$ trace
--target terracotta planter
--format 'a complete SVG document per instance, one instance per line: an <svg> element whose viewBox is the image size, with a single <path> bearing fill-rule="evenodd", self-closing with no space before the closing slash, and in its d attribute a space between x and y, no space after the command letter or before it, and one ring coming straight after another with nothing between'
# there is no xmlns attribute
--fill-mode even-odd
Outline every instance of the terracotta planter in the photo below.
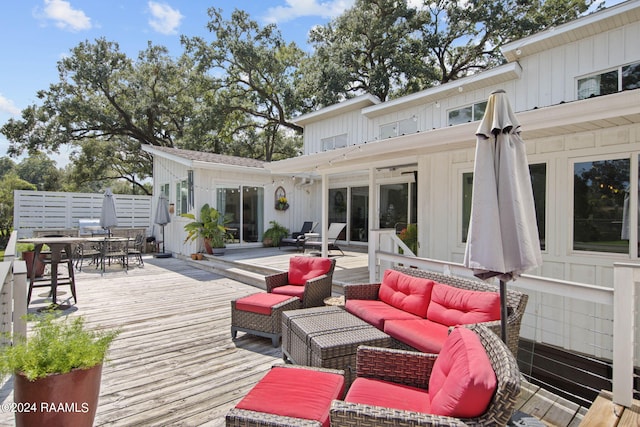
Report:
<svg viewBox="0 0 640 427"><path fill-rule="evenodd" d="M213 248L212 248L210 239L204 239L204 244L205 250L207 254L213 254Z"/></svg>
<svg viewBox="0 0 640 427"><path fill-rule="evenodd" d="M92 368L81 370L74 370L68 373L52 375L31 382L19 373L14 376L14 401L21 410L15 413L16 427L59 426L91 427L95 418L100 388L102 363Z"/></svg>
<svg viewBox="0 0 640 427"><path fill-rule="evenodd" d="M22 257L26 263L29 276L31 275L31 271L34 267L34 259L35 251L26 251L22 253ZM35 273L35 277L41 277L44 275L45 265L41 260L40 256L36 263L35 268L36 269Z"/></svg>

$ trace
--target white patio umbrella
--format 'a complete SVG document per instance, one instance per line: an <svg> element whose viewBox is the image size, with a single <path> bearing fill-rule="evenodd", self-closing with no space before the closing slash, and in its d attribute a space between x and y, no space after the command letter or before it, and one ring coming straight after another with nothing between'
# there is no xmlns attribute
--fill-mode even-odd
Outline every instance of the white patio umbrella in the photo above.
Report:
<svg viewBox="0 0 640 427"><path fill-rule="evenodd" d="M118 225L118 222L114 197L110 187L105 190L101 212L100 221L100 226L103 228L108 230L109 235L111 234L110 229Z"/></svg>
<svg viewBox="0 0 640 427"><path fill-rule="evenodd" d="M154 223L160 225L162 230L162 253L155 256L161 258L170 257L172 254L165 254L164 232L164 228L167 224L171 222L170 212L169 211L168 202L164 194L161 194L158 200L155 216Z"/></svg>
<svg viewBox="0 0 640 427"><path fill-rule="evenodd" d="M490 94L484 116L476 132L477 140L474 170L471 216L463 265L473 270L475 276L484 280L497 276L500 280L502 339L506 341L506 322L507 318L506 295L506 282L517 278L524 272L541 265L542 261L533 195L525 144L520 135L520 125L512 110L506 93L501 89Z"/></svg>

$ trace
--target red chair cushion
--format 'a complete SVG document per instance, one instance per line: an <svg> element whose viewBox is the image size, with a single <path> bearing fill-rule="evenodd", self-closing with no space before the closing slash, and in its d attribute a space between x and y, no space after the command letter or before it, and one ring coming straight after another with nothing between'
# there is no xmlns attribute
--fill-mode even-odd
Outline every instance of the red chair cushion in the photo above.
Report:
<svg viewBox="0 0 640 427"><path fill-rule="evenodd" d="M236 300L236 309L243 311L266 315L270 315L274 306L291 298L289 295L275 295L271 293L256 293Z"/></svg>
<svg viewBox="0 0 640 427"><path fill-rule="evenodd" d="M430 413L430 404L427 391L422 389L394 383L373 379L358 377L352 384L344 400L351 403L371 405L402 410L414 411L424 413Z"/></svg>
<svg viewBox="0 0 640 427"><path fill-rule="evenodd" d="M417 319L413 320L388 320L384 323L384 327L383 331L392 337L424 353L439 353L447 339L449 332L449 327L426 319Z"/></svg>
<svg viewBox="0 0 640 427"><path fill-rule="evenodd" d="M344 376L332 373L320 372L304 369L273 367L236 406L236 408L283 416L319 421L326 427L330 426L329 413L331 401L340 398L344 391Z"/></svg>
<svg viewBox="0 0 640 427"><path fill-rule="evenodd" d="M384 272L384 276L379 291L378 298L389 305L424 318L427 314L427 310L431 296L432 288L435 283L431 280L410 276L392 269L388 269Z"/></svg>
<svg viewBox="0 0 640 427"><path fill-rule="evenodd" d="M290 258L288 277L288 283L291 285L304 285L307 280L323 275L329 272L332 263L330 259L326 258L299 256Z"/></svg>
<svg viewBox="0 0 640 427"><path fill-rule="evenodd" d="M283 286L279 286L272 289L272 294L277 294L281 295L294 296L299 298L303 301L304 290L305 290L304 286L294 285L285 285Z"/></svg>
<svg viewBox="0 0 640 427"><path fill-rule="evenodd" d="M492 398L497 386L497 379L485 350L478 336L472 331L462 327L453 329L435 362L429 381L429 391L431 414L463 418L469 418L478 416L485 412Z"/></svg>
<svg viewBox="0 0 640 427"><path fill-rule="evenodd" d="M431 294L431 302L428 307L426 318L435 322L450 326L498 320L500 319L500 297L498 292L487 292L466 290L444 284L436 283L433 287Z"/></svg>
<svg viewBox="0 0 640 427"><path fill-rule="evenodd" d="M411 320L416 319L420 319L420 317L391 306L384 302L377 300L347 300L345 306L346 310L370 324L381 330L383 330L386 321L398 319Z"/></svg>

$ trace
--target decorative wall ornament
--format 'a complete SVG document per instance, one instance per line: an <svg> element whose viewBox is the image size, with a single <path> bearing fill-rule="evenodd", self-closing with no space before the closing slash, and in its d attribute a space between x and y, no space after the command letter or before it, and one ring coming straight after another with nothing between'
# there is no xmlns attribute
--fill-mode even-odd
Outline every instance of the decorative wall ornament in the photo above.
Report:
<svg viewBox="0 0 640 427"><path fill-rule="evenodd" d="M289 208L289 204L286 196L286 192L284 188L280 186L276 189L275 194L275 209L281 211L285 211Z"/></svg>

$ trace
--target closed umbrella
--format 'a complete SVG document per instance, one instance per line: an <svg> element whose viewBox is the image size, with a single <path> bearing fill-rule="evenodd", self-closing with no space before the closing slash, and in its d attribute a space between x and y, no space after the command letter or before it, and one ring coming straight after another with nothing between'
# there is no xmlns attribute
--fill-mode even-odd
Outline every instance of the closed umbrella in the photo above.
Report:
<svg viewBox="0 0 640 427"><path fill-rule="evenodd" d="M473 270L475 276L484 280L493 277L499 277L500 283L502 338L506 341L506 324L507 318L506 295L506 282L517 278L524 272L541 265L542 261L533 195L525 144L520 135L520 124L512 110L506 93L499 89L490 95L485 113L476 133L477 139L474 172L471 215L464 259L464 265Z"/></svg>
<svg viewBox="0 0 640 427"><path fill-rule="evenodd" d="M164 194L161 194L159 198L156 210L154 222L161 226L162 232L162 253L155 256L161 258L170 257L172 254L165 254L164 237L164 229L165 225L171 222L171 219L169 211L168 202Z"/></svg>
<svg viewBox="0 0 640 427"><path fill-rule="evenodd" d="M110 229L118 225L118 222L114 197L110 187L105 190L101 212L100 221L100 226L103 228L108 230L109 236L111 233Z"/></svg>

